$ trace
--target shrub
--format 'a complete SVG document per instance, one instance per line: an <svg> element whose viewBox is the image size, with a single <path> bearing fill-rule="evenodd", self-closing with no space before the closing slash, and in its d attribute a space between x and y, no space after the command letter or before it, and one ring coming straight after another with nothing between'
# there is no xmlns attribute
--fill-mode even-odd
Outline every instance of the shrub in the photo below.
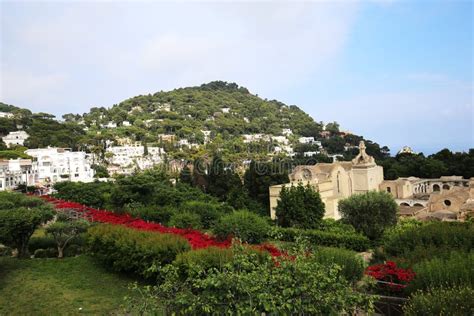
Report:
<svg viewBox="0 0 474 316"><path fill-rule="evenodd" d="M187 212L179 212L181 213L176 213L172 215L168 224L170 226L186 229L199 229L202 227L201 222L201 218L198 214Z"/></svg>
<svg viewBox="0 0 474 316"><path fill-rule="evenodd" d="M297 186L283 187L280 193L280 197L276 209L277 222L279 226L286 227L311 228L317 228L321 222L325 212L325 207L320 197L319 193L315 191L309 184L305 187L301 182Z"/></svg>
<svg viewBox="0 0 474 316"><path fill-rule="evenodd" d="M357 194L342 200L339 203L339 210L342 216L343 221L351 225L357 230L373 240L377 239L381 237L385 229L395 225L397 221L397 214L398 206L392 196L386 192L379 192L371 191L364 194Z"/></svg>
<svg viewBox="0 0 474 316"><path fill-rule="evenodd" d="M58 252L58 258L63 258L65 249L74 239L79 238L80 234L85 232L89 226L89 222L84 220L62 221L58 220L55 222L50 224L46 229L47 234L52 236L56 244Z"/></svg>
<svg viewBox="0 0 474 316"><path fill-rule="evenodd" d="M383 242L386 253L392 256L401 256L405 254L421 248L432 249L440 248L438 252L445 253L447 249L467 251L474 248L474 224L470 223L448 222L430 222L429 224L405 229L398 232L387 235Z"/></svg>
<svg viewBox="0 0 474 316"><path fill-rule="evenodd" d="M52 237L48 236L42 236L40 237L31 237L28 244L28 249L30 253L34 253L37 249L43 249L54 248L56 247L56 243Z"/></svg>
<svg viewBox="0 0 474 316"><path fill-rule="evenodd" d="M228 248L210 247L206 248L193 250L182 253L178 255L173 263L177 267L179 268L180 273L187 276L192 268L197 267L203 271L207 271L212 268L221 268L232 260L232 250Z"/></svg>
<svg viewBox="0 0 474 316"><path fill-rule="evenodd" d="M44 223L53 217L53 211L50 206L46 205L39 199L26 196L22 194L3 192L0 195L0 243L18 250L18 257L28 257L28 241L38 226Z"/></svg>
<svg viewBox="0 0 474 316"><path fill-rule="evenodd" d="M145 289L145 298L140 300L150 302L159 300L166 309L166 314L217 314L240 314L244 315L273 314L288 314L327 315L350 314L358 310L370 310L372 306L372 298L363 294L355 292L347 281L342 275L339 267L335 265L322 265L309 256L303 253L298 253L293 260L282 259L276 263L270 256L265 256L263 260L259 259L259 254L245 251L236 247L234 251L233 260L225 264L222 269L211 269L205 273L198 269L193 269L194 273L190 275L183 281L180 276L178 267L171 265L164 268L164 282L158 286L145 288L140 288L141 294ZM152 314L158 311L148 304L136 304L142 309L133 311L132 314Z"/></svg>
<svg viewBox="0 0 474 316"><path fill-rule="evenodd" d="M212 227L225 212L219 204L199 201L189 201L180 205L180 210L182 211L191 213L199 215L201 219L201 224L204 229L208 229Z"/></svg>
<svg viewBox="0 0 474 316"><path fill-rule="evenodd" d="M353 283L361 279L363 275L365 266L362 258L352 251L344 249L327 247L318 247L313 253L313 257L316 261L324 265L337 264L342 268L342 273L347 280Z"/></svg>
<svg viewBox="0 0 474 316"><path fill-rule="evenodd" d="M102 224L90 228L88 232L88 251L95 257L111 268L116 271L130 272L148 278L156 278L159 274L158 267L173 262L178 254L191 249L186 239L176 235L142 231L132 229L117 225L106 225Z"/></svg>
<svg viewBox="0 0 474 316"><path fill-rule="evenodd" d="M265 219L253 213L243 210L245 211L237 211L227 215L223 216L215 226L213 231L219 239L225 240L230 236L238 238L244 242L253 243L261 243L268 235L270 226Z"/></svg>
<svg viewBox="0 0 474 316"><path fill-rule="evenodd" d="M176 208L172 206L167 206L159 207L147 206L132 204L126 206L126 210L131 216L153 222L160 223L164 225L168 225L169 221L173 214L177 212Z"/></svg>
<svg viewBox="0 0 474 316"><path fill-rule="evenodd" d="M450 315L461 316L474 314L474 288L467 286L464 287L442 288L438 288L427 291L418 291L412 295L404 307L404 311L405 315L412 316Z"/></svg>
<svg viewBox="0 0 474 316"><path fill-rule="evenodd" d="M434 258L434 259L416 264L413 269L417 275L408 288L409 293L420 289L424 290L430 288L443 287L449 287L457 285L465 285L474 287L474 253L453 252L448 258Z"/></svg>
<svg viewBox="0 0 474 316"><path fill-rule="evenodd" d="M335 232L349 233L351 232L355 233L356 231L354 227L352 225L344 223L340 220L330 219L332 218L328 218L322 220L318 228L317 229L322 231Z"/></svg>
<svg viewBox="0 0 474 316"><path fill-rule="evenodd" d="M292 228L287 228L273 227L271 231L271 236L277 240L294 242L299 238L303 238L308 240L313 245L343 248L359 251L364 251L368 249L370 245L370 241L364 236L360 234L352 232L336 232L316 230L307 230Z"/></svg>
<svg viewBox="0 0 474 316"><path fill-rule="evenodd" d="M11 256L12 254L12 249L9 247L5 247L7 246L0 245L0 257L3 256Z"/></svg>
<svg viewBox="0 0 474 316"><path fill-rule="evenodd" d="M46 249L36 249L34 252L34 258L54 258L58 256L58 252L57 249L53 248L48 248Z"/></svg>

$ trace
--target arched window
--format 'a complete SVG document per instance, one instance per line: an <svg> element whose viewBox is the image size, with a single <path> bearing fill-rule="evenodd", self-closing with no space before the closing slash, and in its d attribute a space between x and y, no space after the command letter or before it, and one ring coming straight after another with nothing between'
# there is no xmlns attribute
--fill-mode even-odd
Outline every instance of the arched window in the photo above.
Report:
<svg viewBox="0 0 474 316"><path fill-rule="evenodd" d="M410 206L408 203L404 202L399 205L401 206Z"/></svg>
<svg viewBox="0 0 474 316"><path fill-rule="evenodd" d="M433 191L440 191L440 186L438 184L434 184L436 185L433 185Z"/></svg>
<svg viewBox="0 0 474 316"><path fill-rule="evenodd" d="M444 184L442 188L444 189L442 190L449 190L450 188L450 186L446 184Z"/></svg>
<svg viewBox="0 0 474 316"><path fill-rule="evenodd" d="M447 206L451 206L451 201L449 200L444 200L444 205Z"/></svg>

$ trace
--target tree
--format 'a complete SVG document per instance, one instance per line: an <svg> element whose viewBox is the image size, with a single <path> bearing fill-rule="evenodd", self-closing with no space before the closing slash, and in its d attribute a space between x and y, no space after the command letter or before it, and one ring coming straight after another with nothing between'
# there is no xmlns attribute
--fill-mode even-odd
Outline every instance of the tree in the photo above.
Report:
<svg viewBox="0 0 474 316"><path fill-rule="evenodd" d="M17 193L2 192L0 195L0 243L13 248L17 249L19 258L23 258L28 257L28 243L31 236L36 229L42 224L49 220L53 217L53 212L50 206L46 205L43 201L37 198L28 197L24 195Z"/></svg>
<svg viewBox="0 0 474 316"><path fill-rule="evenodd" d="M283 187L280 193L280 198L276 208L277 224L283 227L313 228L317 228L321 222L325 212L325 206L320 197L319 193L314 191L314 190L309 184L305 186L300 182L297 186Z"/></svg>
<svg viewBox="0 0 474 316"><path fill-rule="evenodd" d="M225 201L232 190L238 189L242 189L242 184L239 176L232 170L230 166L224 163L220 156L215 156L213 159L209 169L208 181L208 185L207 192L223 201Z"/></svg>
<svg viewBox="0 0 474 316"><path fill-rule="evenodd" d="M84 220L80 220L66 221L60 219L54 223L50 224L46 229L47 234L50 234L57 243L58 254L58 258L63 258L63 254L64 250L70 241L71 241L75 238L80 234L85 232L89 226L88 222Z"/></svg>
<svg viewBox="0 0 474 316"><path fill-rule="evenodd" d="M181 171L179 177L180 182L192 185L193 181L192 173L189 167L186 165Z"/></svg>
<svg viewBox="0 0 474 316"><path fill-rule="evenodd" d="M341 213L343 221L353 226L358 231L364 234L368 237L373 240L377 239L381 237L385 229L395 225L397 221L397 214L398 206L391 195L386 192L381 192L371 191L364 194L356 194L339 202L339 212Z"/></svg>

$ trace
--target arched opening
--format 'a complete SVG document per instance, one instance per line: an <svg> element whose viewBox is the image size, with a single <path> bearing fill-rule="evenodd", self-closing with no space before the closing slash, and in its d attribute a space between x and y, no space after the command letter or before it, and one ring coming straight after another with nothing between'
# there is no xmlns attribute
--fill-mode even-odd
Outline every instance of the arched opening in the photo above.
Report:
<svg viewBox="0 0 474 316"><path fill-rule="evenodd" d="M436 191L434 192L439 191L440 191L440 186L438 184L434 184L436 185L433 185L433 191Z"/></svg>
<svg viewBox="0 0 474 316"><path fill-rule="evenodd" d="M451 205L451 201L449 200L444 200L444 205L446 206L450 206Z"/></svg>
<svg viewBox="0 0 474 316"><path fill-rule="evenodd" d="M391 188L389 187L387 187L386 190L388 193L391 193Z"/></svg>
<svg viewBox="0 0 474 316"><path fill-rule="evenodd" d="M442 190L449 190L450 188L450 186L446 184L444 184L442 188L444 189Z"/></svg>
<svg viewBox="0 0 474 316"><path fill-rule="evenodd" d="M415 203L414 206L422 207L424 206L420 203Z"/></svg>
<svg viewBox="0 0 474 316"><path fill-rule="evenodd" d="M401 206L410 206L408 203L404 202L399 205Z"/></svg>

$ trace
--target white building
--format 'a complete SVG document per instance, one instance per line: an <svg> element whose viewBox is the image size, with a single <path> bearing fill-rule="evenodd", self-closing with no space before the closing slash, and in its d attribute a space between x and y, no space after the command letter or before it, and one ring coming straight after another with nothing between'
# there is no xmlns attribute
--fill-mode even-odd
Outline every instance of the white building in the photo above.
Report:
<svg viewBox="0 0 474 316"><path fill-rule="evenodd" d="M272 136L272 140L280 144L288 145L289 141L286 137L287 136Z"/></svg>
<svg viewBox="0 0 474 316"><path fill-rule="evenodd" d="M128 127L132 125L131 124L129 121L123 121L122 124L122 126Z"/></svg>
<svg viewBox="0 0 474 316"><path fill-rule="evenodd" d="M35 185L38 179L37 164L30 159L12 159L8 160L0 160L0 191L11 190L16 189L18 185L23 184L28 186Z"/></svg>
<svg viewBox="0 0 474 316"><path fill-rule="evenodd" d="M0 118L12 118L15 116L11 113L5 112L0 112Z"/></svg>
<svg viewBox="0 0 474 316"><path fill-rule="evenodd" d="M246 134L242 135L244 144L245 143L256 142L263 140L264 141L268 141L270 140L270 136L268 135L262 134L258 133L260 134Z"/></svg>
<svg viewBox="0 0 474 316"><path fill-rule="evenodd" d="M188 139L181 139L178 141L178 145L181 146L189 146L189 142Z"/></svg>
<svg viewBox="0 0 474 316"><path fill-rule="evenodd" d="M204 138L204 142L205 144L209 142L211 133L211 131L207 130L201 130L202 134L203 132Z"/></svg>
<svg viewBox="0 0 474 316"><path fill-rule="evenodd" d="M300 137L299 139L299 143L304 144L313 144L315 141L314 137Z"/></svg>
<svg viewBox="0 0 474 316"><path fill-rule="evenodd" d="M308 151L303 153L304 157L311 157L320 153L319 151Z"/></svg>
<svg viewBox="0 0 474 316"><path fill-rule="evenodd" d="M24 131L14 131L16 132L11 132L6 136L2 137L3 142L8 146L6 147L10 147L13 145L18 145L23 146L25 140L30 136Z"/></svg>
<svg viewBox="0 0 474 316"><path fill-rule="evenodd" d="M413 151L412 148L408 146L405 146L403 147L399 150L397 154L415 154L417 153Z"/></svg>
<svg viewBox="0 0 474 316"><path fill-rule="evenodd" d="M29 149L24 152L35 159L38 165L38 181L41 183L54 183L62 181L85 182L93 182L94 171L91 167L88 157L85 152L75 152L67 148L59 148L47 147L49 148Z"/></svg>
<svg viewBox="0 0 474 316"><path fill-rule="evenodd" d="M291 129L287 128L283 128L285 129L282 129L282 134L288 136L293 134Z"/></svg>
<svg viewBox="0 0 474 316"><path fill-rule="evenodd" d="M162 162L162 155L165 153L163 149L159 147L148 147L148 154L149 155L145 156L145 150L144 146L113 146L106 149L106 151L112 154L108 161L112 164L117 165L123 168L129 167L134 165L140 169L147 169L152 167L157 164Z"/></svg>
<svg viewBox="0 0 474 316"><path fill-rule="evenodd" d="M229 107L225 107L221 109L222 113L229 113L230 112L230 108Z"/></svg>

